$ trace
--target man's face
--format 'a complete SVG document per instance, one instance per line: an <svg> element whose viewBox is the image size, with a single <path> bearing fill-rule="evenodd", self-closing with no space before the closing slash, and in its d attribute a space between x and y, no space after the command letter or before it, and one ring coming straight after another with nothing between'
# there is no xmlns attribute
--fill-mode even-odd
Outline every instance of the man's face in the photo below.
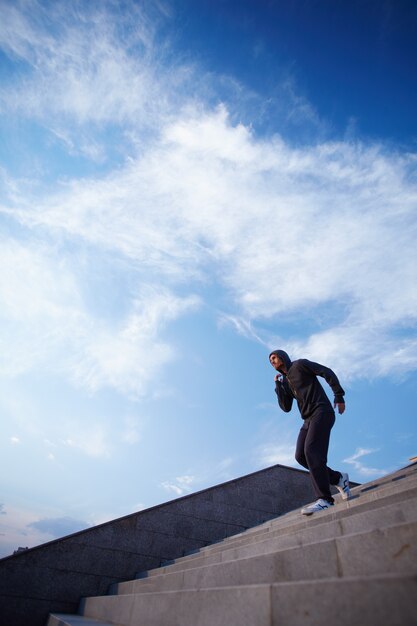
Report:
<svg viewBox="0 0 417 626"><path fill-rule="evenodd" d="M283 362L276 354L272 354L269 359L272 366L278 371L284 363Z"/></svg>

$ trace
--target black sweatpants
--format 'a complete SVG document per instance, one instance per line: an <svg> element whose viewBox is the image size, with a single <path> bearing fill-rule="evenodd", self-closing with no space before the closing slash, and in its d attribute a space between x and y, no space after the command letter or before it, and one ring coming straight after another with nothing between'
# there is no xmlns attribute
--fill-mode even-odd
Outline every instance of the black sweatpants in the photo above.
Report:
<svg viewBox="0 0 417 626"><path fill-rule="evenodd" d="M317 498L322 498L333 503L333 498L330 492L330 485L335 485L340 481L341 473L333 470L327 466L327 456L331 430L335 422L335 416L334 412L326 411L318 411L313 416L305 420L298 436L295 455L297 462L310 471L313 488Z"/></svg>

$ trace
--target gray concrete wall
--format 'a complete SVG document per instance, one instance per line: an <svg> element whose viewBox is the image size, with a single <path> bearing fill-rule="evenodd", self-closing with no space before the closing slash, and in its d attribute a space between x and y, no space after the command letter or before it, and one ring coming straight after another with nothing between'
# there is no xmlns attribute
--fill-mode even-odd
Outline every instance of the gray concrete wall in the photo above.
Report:
<svg viewBox="0 0 417 626"><path fill-rule="evenodd" d="M173 559L290 511L314 499L308 472L277 465L272 467L113 521L65 537L0 560L0 626L44 626L49 612L76 612L81 596L105 595L110 584L134 578L136 574L157 567L164 561Z"/></svg>

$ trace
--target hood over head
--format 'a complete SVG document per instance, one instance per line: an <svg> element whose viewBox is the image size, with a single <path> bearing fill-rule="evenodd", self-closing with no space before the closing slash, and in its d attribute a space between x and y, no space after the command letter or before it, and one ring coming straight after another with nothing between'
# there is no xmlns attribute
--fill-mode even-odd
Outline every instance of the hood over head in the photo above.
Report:
<svg viewBox="0 0 417 626"><path fill-rule="evenodd" d="M269 359L272 354L278 355L277 356L284 362L287 372L291 366L292 362L289 356L285 351L278 349L277 350L273 350L269 355Z"/></svg>

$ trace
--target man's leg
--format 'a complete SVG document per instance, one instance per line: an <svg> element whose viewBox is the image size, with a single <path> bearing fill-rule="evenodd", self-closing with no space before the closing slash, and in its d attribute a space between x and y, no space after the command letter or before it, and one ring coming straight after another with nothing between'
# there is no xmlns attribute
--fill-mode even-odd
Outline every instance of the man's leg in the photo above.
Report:
<svg viewBox="0 0 417 626"><path fill-rule="evenodd" d="M330 492L330 479L333 480L337 477L336 483L340 478L340 473L333 470L327 467L327 456L330 437L330 433L335 421L335 417L334 413L326 412L321 412L310 418L304 444L304 453L310 473L314 491L317 497L333 503L333 498Z"/></svg>
<svg viewBox="0 0 417 626"><path fill-rule="evenodd" d="M297 462L305 468L309 469L307 461L304 450L305 446L305 441L307 436L308 430L308 420L306 420L300 430L297 441L296 445L295 458Z"/></svg>
<svg viewBox="0 0 417 626"><path fill-rule="evenodd" d="M336 471L328 467L328 471L329 483L334 486L338 485L342 476L342 472Z"/></svg>

